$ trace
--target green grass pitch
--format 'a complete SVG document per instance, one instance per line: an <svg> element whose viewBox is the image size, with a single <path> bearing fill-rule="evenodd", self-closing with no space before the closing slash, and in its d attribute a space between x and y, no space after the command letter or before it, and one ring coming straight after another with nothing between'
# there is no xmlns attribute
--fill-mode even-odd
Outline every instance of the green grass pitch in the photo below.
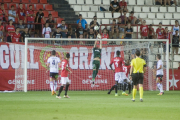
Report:
<svg viewBox="0 0 180 120"><path fill-rule="evenodd" d="M180 91L173 91L165 92L165 95L161 96L157 96L158 91L144 91L144 102L139 102L139 94L137 91L136 101L134 102L130 101L132 96L123 96L121 95L117 97L114 96L114 90L111 95L107 95L107 91L69 91L68 93L71 98L69 99L65 98L57 99L53 96L50 95L50 91L40 91L34 92L36 91L30 92L29 91L26 93L22 92L8 93L0 93L0 120L180 120ZM65 93L63 92L61 96Z"/></svg>

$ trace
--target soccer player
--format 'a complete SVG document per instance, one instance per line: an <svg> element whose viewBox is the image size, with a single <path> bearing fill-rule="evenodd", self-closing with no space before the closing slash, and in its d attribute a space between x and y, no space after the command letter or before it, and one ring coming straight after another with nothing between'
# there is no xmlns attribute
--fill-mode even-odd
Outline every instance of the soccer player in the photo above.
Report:
<svg viewBox="0 0 180 120"><path fill-rule="evenodd" d="M57 88L57 82L59 70L60 60L57 56L56 58L56 52L54 49L51 53L51 57L49 59L48 57L47 64L48 70L50 67L50 87L52 94L53 95L57 93L55 92ZM55 81L53 86L53 78Z"/></svg>
<svg viewBox="0 0 180 120"><path fill-rule="evenodd" d="M108 93L109 95L114 88L115 88L115 96L118 96L117 92L117 88L118 82L120 82L123 76L123 69L122 65L124 60L122 60L124 59L120 57L120 51L118 51L120 50L116 51L116 57L112 59L110 65L109 65L111 69L111 71L112 69L115 74L115 85L112 86ZM113 63L115 67L115 70L113 70L112 65Z"/></svg>
<svg viewBox="0 0 180 120"><path fill-rule="evenodd" d="M161 56L158 54L156 58L157 60L157 64L156 75L156 79L157 87L159 88L160 92L160 93L156 95L163 95L164 94L162 82L163 74L163 63L161 59Z"/></svg>
<svg viewBox="0 0 180 120"><path fill-rule="evenodd" d="M70 55L69 53L66 54L66 58L62 61L61 66L62 67L61 74L61 87L59 88L59 92L57 96L55 97L59 99L61 98L60 95L63 90L64 86L65 88L65 93L64 98L70 98L67 94L68 89L70 84L69 83L68 73L70 72L70 73L72 72L68 69L69 65L69 61Z"/></svg>
<svg viewBox="0 0 180 120"><path fill-rule="evenodd" d="M135 54L136 56L136 58L131 61L130 77L130 79L132 79L134 85L133 88L133 96L132 101L135 102L135 98L137 90L137 86L139 83L139 85L140 101L143 102L143 78L144 78L143 74L146 70L146 63L143 58L142 60L140 57L140 52L138 49ZM133 72L133 77L132 74L132 70Z"/></svg>
<svg viewBox="0 0 180 120"><path fill-rule="evenodd" d="M93 63L93 69L92 82L92 86L96 85L95 84L95 79L98 73L98 72L100 65L101 54L102 44L102 40L100 40L100 48L98 48L96 44L97 44L97 39L94 44L93 52L94 56Z"/></svg>

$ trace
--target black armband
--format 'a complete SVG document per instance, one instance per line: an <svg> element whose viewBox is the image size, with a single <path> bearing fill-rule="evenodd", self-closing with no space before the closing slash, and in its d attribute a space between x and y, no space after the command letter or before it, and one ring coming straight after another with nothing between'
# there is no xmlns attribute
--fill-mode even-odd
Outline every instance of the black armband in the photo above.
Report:
<svg viewBox="0 0 180 120"><path fill-rule="evenodd" d="M147 67L146 63L144 66L145 67Z"/></svg>

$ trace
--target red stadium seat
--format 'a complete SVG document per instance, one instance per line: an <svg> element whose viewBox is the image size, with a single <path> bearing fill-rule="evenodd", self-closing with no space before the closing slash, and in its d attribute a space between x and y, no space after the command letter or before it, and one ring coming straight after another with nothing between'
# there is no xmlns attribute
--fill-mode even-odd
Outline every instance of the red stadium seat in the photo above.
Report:
<svg viewBox="0 0 180 120"><path fill-rule="evenodd" d="M13 3L20 3L20 0L12 0Z"/></svg>
<svg viewBox="0 0 180 120"><path fill-rule="evenodd" d="M38 3L38 0L30 0L32 4L33 3Z"/></svg>
<svg viewBox="0 0 180 120"><path fill-rule="evenodd" d="M46 6L45 4L45 9L48 10L53 10L52 5L47 4Z"/></svg>
<svg viewBox="0 0 180 120"><path fill-rule="evenodd" d="M57 18L56 22L57 24L62 23L60 22L64 19L62 18Z"/></svg>
<svg viewBox="0 0 180 120"><path fill-rule="evenodd" d="M58 12L56 11L51 11L52 17L53 17L57 18L58 16Z"/></svg>
<svg viewBox="0 0 180 120"><path fill-rule="evenodd" d="M14 5L14 9L16 10L17 8L16 4L12 3L9 4L9 9L11 9L11 6Z"/></svg>
<svg viewBox="0 0 180 120"><path fill-rule="evenodd" d="M48 11L43 11L44 15L44 17L48 17L49 13Z"/></svg>
<svg viewBox="0 0 180 120"><path fill-rule="evenodd" d="M0 2L3 2L3 0L0 0Z"/></svg>
<svg viewBox="0 0 180 120"><path fill-rule="evenodd" d="M47 2L47 0L40 0L40 3L46 4Z"/></svg>
<svg viewBox="0 0 180 120"><path fill-rule="evenodd" d="M42 9L43 11L44 9L43 4L36 4L36 10Z"/></svg>
<svg viewBox="0 0 180 120"><path fill-rule="evenodd" d="M22 0L22 3L30 3L29 0Z"/></svg>
<svg viewBox="0 0 180 120"><path fill-rule="evenodd" d="M12 1L10 0L3 0L4 3L10 3Z"/></svg>
<svg viewBox="0 0 180 120"><path fill-rule="evenodd" d="M34 4L27 4L27 8L29 11L29 5L32 5L32 10L36 10L34 8Z"/></svg>

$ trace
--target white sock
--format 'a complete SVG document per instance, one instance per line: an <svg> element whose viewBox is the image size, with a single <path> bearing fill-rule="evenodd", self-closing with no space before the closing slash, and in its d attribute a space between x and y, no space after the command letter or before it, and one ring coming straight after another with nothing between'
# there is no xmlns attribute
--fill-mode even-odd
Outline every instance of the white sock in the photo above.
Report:
<svg viewBox="0 0 180 120"><path fill-rule="evenodd" d="M55 81L54 84L54 91L56 91L57 87L57 81Z"/></svg>
<svg viewBox="0 0 180 120"><path fill-rule="evenodd" d="M160 91L160 83L157 83L157 86Z"/></svg>
<svg viewBox="0 0 180 120"><path fill-rule="evenodd" d="M160 92L165 92L163 90L163 86L161 82L160 87Z"/></svg>
<svg viewBox="0 0 180 120"><path fill-rule="evenodd" d="M53 90L53 81L50 81L50 86L52 92Z"/></svg>

